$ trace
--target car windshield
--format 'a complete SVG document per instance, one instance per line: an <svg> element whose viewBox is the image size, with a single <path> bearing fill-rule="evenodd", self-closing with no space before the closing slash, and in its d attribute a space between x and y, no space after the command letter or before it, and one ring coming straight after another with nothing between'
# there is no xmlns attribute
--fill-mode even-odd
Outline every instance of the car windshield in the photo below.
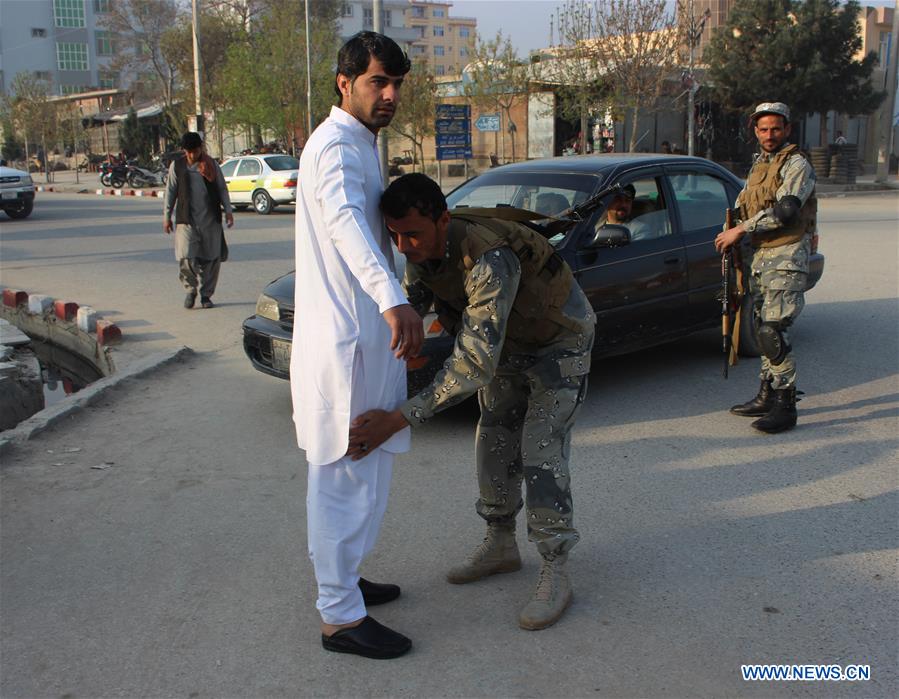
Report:
<svg viewBox="0 0 899 699"><path fill-rule="evenodd" d="M279 171L294 170L298 169L298 160L292 156L280 155L278 156L265 157L265 161L272 170Z"/></svg>
<svg viewBox="0 0 899 699"><path fill-rule="evenodd" d="M446 196L449 209L472 207L485 207L489 208L509 206L554 216L584 201L598 189L599 177L594 174L543 172L486 172L463 184ZM564 235L557 235L550 240L555 246L564 239Z"/></svg>

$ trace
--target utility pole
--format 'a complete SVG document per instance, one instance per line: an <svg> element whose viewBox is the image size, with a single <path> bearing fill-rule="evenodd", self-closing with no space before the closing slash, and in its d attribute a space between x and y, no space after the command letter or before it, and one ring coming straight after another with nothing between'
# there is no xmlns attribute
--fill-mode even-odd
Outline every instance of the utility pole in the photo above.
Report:
<svg viewBox="0 0 899 699"><path fill-rule="evenodd" d="M687 152L689 156L694 156L695 144L695 94L698 89L695 84L694 67L694 49L699 44L705 25L712 14L707 7L702 14L701 21L697 23L697 19L694 14L694 0L689 0L687 25L689 53L688 82L687 118L688 126ZM684 12L684 6L679 2L679 11Z"/></svg>
<svg viewBox="0 0 899 699"><path fill-rule="evenodd" d="M310 34L309 15L309 0L305 0L305 28L306 50L307 86L307 95L306 93L307 109L306 140L311 136L312 128L312 85L311 62Z"/></svg>
<svg viewBox="0 0 899 699"><path fill-rule="evenodd" d="M886 75L886 85L887 97L881 106L880 117L878 147L878 158L875 182L886 182L888 177L890 156L892 152L891 144L892 140L897 80L897 65L899 65L899 44L897 40L899 32L899 0L894 4L891 33L888 48L889 54Z"/></svg>
<svg viewBox="0 0 899 699"><path fill-rule="evenodd" d="M205 130L201 96L200 61L199 13L198 10L199 0L192 0L192 24L193 46L195 99L196 130L205 139L204 129Z"/></svg>
<svg viewBox="0 0 899 699"><path fill-rule="evenodd" d="M388 136L386 127L379 130L378 135L379 152L382 180L385 187L389 184L388 141ZM373 30L378 33L383 33L383 26L382 17L383 7L382 0L373 0Z"/></svg>

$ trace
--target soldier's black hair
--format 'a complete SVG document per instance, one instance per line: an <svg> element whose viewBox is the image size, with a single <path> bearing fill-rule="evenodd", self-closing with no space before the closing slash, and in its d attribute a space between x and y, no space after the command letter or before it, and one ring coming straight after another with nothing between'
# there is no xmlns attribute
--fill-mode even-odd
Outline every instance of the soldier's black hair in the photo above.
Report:
<svg viewBox="0 0 899 699"><path fill-rule="evenodd" d="M338 106L343 98L337 83L337 76L342 75L353 81L368 70L369 63L373 57L381 62L390 76L402 76L408 73L411 67L411 63L407 55L394 40L382 34L370 31L363 31L356 34L345 43L338 52L337 65L334 86L338 99Z"/></svg>
<svg viewBox="0 0 899 699"><path fill-rule="evenodd" d="M380 207L383 214L388 217L395 219L404 218L409 212L410 208L415 208L422 216L430 218L435 221L447 210L447 203L444 195L439 185L432 179L421 173L410 173L402 176L393 181L384 192L380 201Z"/></svg>

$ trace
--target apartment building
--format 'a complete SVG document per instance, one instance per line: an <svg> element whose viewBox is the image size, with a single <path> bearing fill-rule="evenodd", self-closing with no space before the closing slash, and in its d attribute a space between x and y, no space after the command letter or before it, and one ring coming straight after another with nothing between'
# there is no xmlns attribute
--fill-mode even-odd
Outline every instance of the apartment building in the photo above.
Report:
<svg viewBox="0 0 899 699"><path fill-rule="evenodd" d="M120 78L112 69L113 37L99 25L102 16L109 11L112 0L1 0L0 5L0 92L7 93L16 75L22 72L28 72L49 85L51 94L67 95L99 88L120 88Z"/></svg>
<svg viewBox="0 0 899 699"><path fill-rule="evenodd" d="M471 59L476 41L477 19L470 17L454 17L449 14L453 3L434 0L408 0L405 16L406 25L416 33L416 37L411 47L410 57L414 59L427 59L436 76L459 75Z"/></svg>
<svg viewBox="0 0 899 699"><path fill-rule="evenodd" d="M418 33L405 25L405 13L408 3L403 0L383 0L382 5L382 32L394 40L409 53L413 41L418 37ZM372 31L374 27L374 13L372 0L345 0L341 3L340 20L340 36L344 41L360 31Z"/></svg>

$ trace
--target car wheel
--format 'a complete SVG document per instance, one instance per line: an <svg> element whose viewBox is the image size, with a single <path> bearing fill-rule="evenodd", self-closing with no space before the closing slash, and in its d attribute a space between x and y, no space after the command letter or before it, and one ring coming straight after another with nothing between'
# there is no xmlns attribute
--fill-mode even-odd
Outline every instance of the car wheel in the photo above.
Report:
<svg viewBox="0 0 899 699"><path fill-rule="evenodd" d="M33 200L24 200L22 208L16 209L9 208L5 209L5 213L12 219L23 219L29 216L33 209Z"/></svg>
<svg viewBox="0 0 899 699"><path fill-rule="evenodd" d="M757 357L761 354L756 335L755 326L753 319L753 307L751 295L747 293L743 298L740 316L739 355L743 357Z"/></svg>
<svg viewBox="0 0 899 699"><path fill-rule="evenodd" d="M232 204L232 208L236 211L244 211L248 208L248 204Z"/></svg>
<svg viewBox="0 0 899 699"><path fill-rule="evenodd" d="M253 206L258 214L267 215L274 209L275 205L270 195L264 190L259 190L253 194Z"/></svg>

